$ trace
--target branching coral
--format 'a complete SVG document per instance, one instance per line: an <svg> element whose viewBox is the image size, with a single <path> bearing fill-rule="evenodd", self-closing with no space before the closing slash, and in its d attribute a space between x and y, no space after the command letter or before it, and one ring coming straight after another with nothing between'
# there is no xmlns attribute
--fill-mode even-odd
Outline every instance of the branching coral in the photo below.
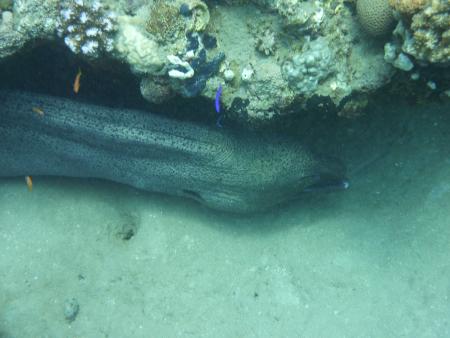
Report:
<svg viewBox="0 0 450 338"><path fill-rule="evenodd" d="M434 63L448 64L450 61L450 2L446 1L430 0L428 4L408 20L402 20L396 30L399 36L403 40L401 49L405 52L413 56L418 60Z"/></svg>
<svg viewBox="0 0 450 338"><path fill-rule="evenodd" d="M421 9L427 4L428 0L389 0L389 3L391 7L401 13L410 15L417 12Z"/></svg>
<svg viewBox="0 0 450 338"><path fill-rule="evenodd" d="M79 53L88 57L98 57L104 52L110 52L113 48L113 40L112 36L115 29L115 17L111 12L107 12L98 0L88 1L90 0L75 0L73 1L65 1L61 2L59 14L60 14L57 29L58 35L63 38L66 45L75 53Z"/></svg>

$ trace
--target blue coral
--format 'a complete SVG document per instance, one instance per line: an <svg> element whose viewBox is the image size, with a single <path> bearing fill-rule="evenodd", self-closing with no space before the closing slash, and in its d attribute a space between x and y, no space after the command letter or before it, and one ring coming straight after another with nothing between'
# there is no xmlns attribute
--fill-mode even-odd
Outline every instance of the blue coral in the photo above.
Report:
<svg viewBox="0 0 450 338"><path fill-rule="evenodd" d="M192 97L196 96L202 92L206 85L207 80L213 76L218 72L221 62L225 59L225 55L222 51L216 55L209 61L207 61L207 54L201 37L196 33L187 35L188 41L186 49L187 51L191 50L195 50L196 57L191 60L190 64L194 71L194 76L183 81L183 85L181 89L182 94L187 97Z"/></svg>
<svg viewBox="0 0 450 338"><path fill-rule="evenodd" d="M196 62L192 64L195 74L193 77L184 81L183 94L188 97L193 97L201 93L205 87L207 80L211 77L216 74L219 69L220 64L225 58L225 53L221 52L208 62Z"/></svg>

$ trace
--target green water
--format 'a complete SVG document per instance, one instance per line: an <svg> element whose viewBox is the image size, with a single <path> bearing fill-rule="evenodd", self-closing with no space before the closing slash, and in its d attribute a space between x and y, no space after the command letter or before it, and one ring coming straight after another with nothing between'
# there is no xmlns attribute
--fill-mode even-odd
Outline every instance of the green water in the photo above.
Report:
<svg viewBox="0 0 450 338"><path fill-rule="evenodd" d="M266 213L245 217L217 213L189 201L143 192L108 182L53 178L35 178L33 191L29 192L23 179L1 179L0 184L0 337L443 337L450 336L450 117L448 104L416 106L398 103L371 108L359 122L346 122L332 143L348 166L351 186L348 190L322 194L308 194L299 201ZM69 323L64 316L65 300L77 299L79 311L75 321Z"/></svg>

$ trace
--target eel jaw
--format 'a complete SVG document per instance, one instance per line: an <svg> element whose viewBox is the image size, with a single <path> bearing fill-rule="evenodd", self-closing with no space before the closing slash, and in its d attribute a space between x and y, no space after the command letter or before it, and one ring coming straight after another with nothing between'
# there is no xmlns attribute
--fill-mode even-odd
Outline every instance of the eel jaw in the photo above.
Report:
<svg viewBox="0 0 450 338"><path fill-rule="evenodd" d="M303 192L324 192L340 190L345 190L350 187L350 183L348 179L344 177L335 177L327 175L317 175L317 181L304 189Z"/></svg>

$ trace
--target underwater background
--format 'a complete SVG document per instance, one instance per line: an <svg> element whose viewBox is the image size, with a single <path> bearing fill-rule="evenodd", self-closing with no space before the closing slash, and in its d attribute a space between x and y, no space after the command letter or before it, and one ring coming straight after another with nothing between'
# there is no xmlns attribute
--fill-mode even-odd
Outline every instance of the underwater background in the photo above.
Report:
<svg viewBox="0 0 450 338"><path fill-rule="evenodd" d="M48 161L48 168L64 167L64 162L74 160L69 153L59 161L51 160L54 149L38 147L58 124L51 119L57 110L44 106L30 106L29 112L17 111L17 131L31 131L35 139L19 145L11 142L15 127L9 127L16 106L8 101L0 102L0 338L33 337L450 337L450 44L450 6L446 0L308 1L285 0L225 1L111 1L0 0L0 98L24 92L68 99L82 108L73 111L73 120L90 118L82 112L90 104L120 112L132 109L194 126L206 135L187 135L196 140L208 135L218 138L273 140L268 149L281 149L285 138L293 141L325 163L339 163L346 167L340 186L313 176L314 185L305 184L294 199L277 194L292 187L266 186L255 194L280 199L280 203L242 213L222 210L194 191L185 196L114 182L118 176L83 177L89 170L80 165L80 175L53 175L53 170L35 175L32 168ZM232 194L225 183L226 172L215 161L221 154L212 153L211 190ZM82 124L67 124L67 135L83 135ZM264 175L251 169L240 174L257 182ZM111 130L111 150L115 147L120 130ZM283 153L269 153L270 158L291 159ZM174 173L171 178L179 185L187 184ZM236 156L236 166L246 161ZM284 183L283 177L275 177L274 182ZM140 172L143 180L152 173ZM66 135L55 133L64 142Z"/></svg>

